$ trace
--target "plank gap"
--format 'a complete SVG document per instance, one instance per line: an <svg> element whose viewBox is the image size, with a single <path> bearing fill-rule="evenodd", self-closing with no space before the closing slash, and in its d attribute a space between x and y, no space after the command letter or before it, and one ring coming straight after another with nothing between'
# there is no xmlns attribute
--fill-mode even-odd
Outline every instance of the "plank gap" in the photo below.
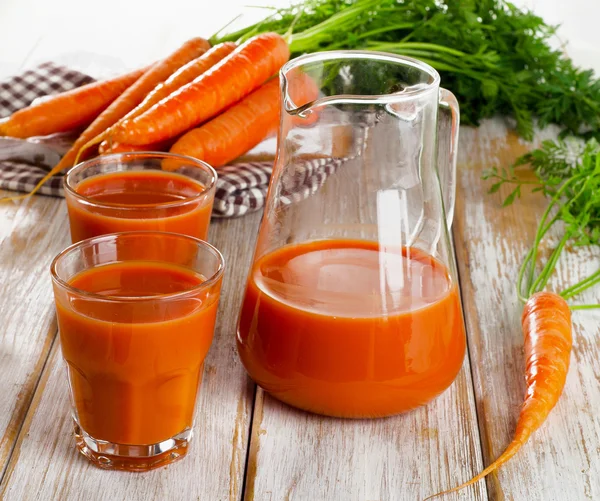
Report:
<svg viewBox="0 0 600 501"><path fill-rule="evenodd" d="M479 449L481 454L482 466L485 469L485 457L483 444L484 436L481 436L483 432L477 403L475 382L472 367L475 361L471 353L470 338L467 334L466 339L466 343L467 355L469 363L468 371L469 375L469 380L473 391L475 420L477 424L477 435L479 439ZM455 267L457 275L461 301L461 306L463 309L463 321L466 334L467 332L467 324L464 312L465 299L462 285L463 281L460 269L458 266L458 256L454 239L452 239L452 250L455 262ZM485 478L484 487L484 491L489 501L490 499L490 491L488 488L488 481L491 477L491 475ZM460 481L461 483L469 479L467 479ZM479 472L475 472L477 475Z"/></svg>
<svg viewBox="0 0 600 501"><path fill-rule="evenodd" d="M243 485L240 500L246 501L247 489L249 489L248 497L248 501L253 501L254 497L254 484L256 476L256 456L258 452L260 432L260 429L256 434L256 440L254 432L255 418L258 407L262 420L262 416L264 396L264 390L254 383L254 395L251 415L249 424L248 433L249 438L247 446Z"/></svg>

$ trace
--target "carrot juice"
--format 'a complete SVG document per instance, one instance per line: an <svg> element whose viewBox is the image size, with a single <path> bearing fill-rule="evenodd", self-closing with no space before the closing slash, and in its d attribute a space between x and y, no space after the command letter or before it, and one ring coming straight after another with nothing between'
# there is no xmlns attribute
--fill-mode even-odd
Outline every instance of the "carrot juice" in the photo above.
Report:
<svg viewBox="0 0 600 501"><path fill-rule="evenodd" d="M183 234L206 240L215 193L216 173L208 164L184 157L162 153L135 152L101 156L78 165L69 172L65 179L65 194L69 216L71 235L73 242L104 234L138 230L170 232ZM166 158L181 167L175 173L161 170L161 161Z"/></svg>
<svg viewBox="0 0 600 501"><path fill-rule="evenodd" d="M52 266L55 301L62 355L66 363L79 447L85 455L101 466L107 467L101 456L110 456L110 467L124 469L146 469L169 459L179 443L183 444L172 457L185 455L193 423L195 403L204 361L212 341L220 291L223 265L220 253L205 242L181 235L152 232L129 232L106 235L82 241L59 254ZM186 247L186 257L195 249L194 265L181 264L177 254L155 261L151 243L155 240ZM118 256L117 249L136 242L138 255ZM168 457L143 459L168 451Z"/></svg>
<svg viewBox="0 0 600 501"><path fill-rule="evenodd" d="M203 362L212 340L217 307L217 300L203 304L194 297L161 306L154 303L105 303L80 299L67 304L57 303L57 312L63 356L66 362L75 406L80 426L95 439L121 444L154 444L166 440L191 427L197 390ZM107 265L87 270L75 276L69 283L72 287L96 294L117 297L148 297L188 290L202 283L205 278L173 265L129 262Z"/></svg>
<svg viewBox="0 0 600 501"><path fill-rule="evenodd" d="M449 272L441 262L417 248L381 250L376 242L353 240L323 240L286 246L256 259L250 274L238 326L238 350L248 373L263 388L277 398L296 407L321 414L343 417L372 417L393 415L424 404L445 390L453 381L461 368L465 351L465 333L457 284L452 282Z"/></svg>
<svg viewBox="0 0 600 501"><path fill-rule="evenodd" d="M140 230L164 231L185 234L203 239L207 237L212 207L212 199L201 199L191 203L180 204L187 198L199 196L206 189L203 185L191 179L176 173L149 170L143 171L117 172L95 176L84 180L75 187L75 193L93 202L89 204L81 203L79 199L67 196L67 202L72 240L74 242L95 236L114 232Z"/></svg>

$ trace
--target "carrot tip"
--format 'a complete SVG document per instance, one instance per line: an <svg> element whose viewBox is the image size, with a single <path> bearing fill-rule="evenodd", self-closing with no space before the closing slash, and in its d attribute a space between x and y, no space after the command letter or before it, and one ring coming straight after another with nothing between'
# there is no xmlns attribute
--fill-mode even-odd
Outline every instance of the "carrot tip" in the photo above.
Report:
<svg viewBox="0 0 600 501"><path fill-rule="evenodd" d="M7 197L4 197L0 198L0 203L4 203L10 201L17 201L24 200L30 197L33 193L27 193L25 194Z"/></svg>

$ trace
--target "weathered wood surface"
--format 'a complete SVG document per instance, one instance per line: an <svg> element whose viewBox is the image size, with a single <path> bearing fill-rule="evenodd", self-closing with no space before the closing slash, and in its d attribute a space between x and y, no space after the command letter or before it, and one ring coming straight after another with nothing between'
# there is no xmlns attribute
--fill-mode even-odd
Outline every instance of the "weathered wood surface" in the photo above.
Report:
<svg viewBox="0 0 600 501"><path fill-rule="evenodd" d="M198 405L196 435L186 460L149 474L106 472L92 467L74 450L65 376L57 344L48 267L53 256L69 242L63 201L39 196L25 203L0 205L0 318L4 324L0 340L0 466L1 470L0 498L10 500L47 499L99 499L317 500L412 501L465 480L496 457L511 439L524 389L520 309L515 296L516 271L530 241L544 201L538 196L526 196L511 208L501 209L502 194L488 195L480 176L483 168L508 163L529 147L508 134L501 121L487 122L478 130L463 129L454 234L470 350L461 373L450 389L427 407L392 419L350 421L322 418L291 409L257 390L245 375L235 349L235 325L260 215L256 214L235 220L213 222L210 240L226 254L227 269L216 334L207 362ZM566 391L547 423L507 466L487 481L445 499L572 501L600 498L600 425L595 416L600 404L599 313L575 312L575 346ZM562 261L553 285L560 286L572 282L579 273L597 268L599 255L583 248ZM580 299L586 302L599 301L597 290Z"/></svg>
<svg viewBox="0 0 600 501"><path fill-rule="evenodd" d="M0 204L0 331L0 478L4 471L19 432L56 334L49 269L52 258L70 242L66 222L66 209L58 200L47 197L37 197L21 204L8 203Z"/></svg>
<svg viewBox="0 0 600 501"><path fill-rule="evenodd" d="M510 441L525 390L524 373L523 341L520 319L522 307L516 298L516 280L519 266L533 240L535 230L546 203L541 196L528 194L510 207L502 209L502 202L509 192L503 189L495 195L488 194L489 183L481 181L482 170L494 166L507 166L531 147L509 134L502 121L492 121L477 130L465 129L462 134L458 186L459 194L455 216L454 235L460 274L481 439L486 465L498 456ZM570 371L563 396L545 424L522 450L497 474L488 478L489 499L522 501L578 501L600 499L600 422L596 416L600 407L600 315L597 311L573 313L574 345ZM556 276L549 285L560 290L600 265L600 253L583 249L561 261ZM599 287L576 300L581 303L598 303L600 295ZM460 476L455 480L466 481L468 476ZM545 136L553 137L552 131L546 131Z"/></svg>
<svg viewBox="0 0 600 501"><path fill-rule="evenodd" d="M428 406L400 416L375 420L345 420L320 417L295 410L271 398L259 389L254 411L246 483L245 501L280 500L347 500L382 501L419 500L454 484L456 478L467 477L475 472L481 465L481 460L468 363L468 361L452 387ZM485 485L479 484L453 499L486 500Z"/></svg>
<svg viewBox="0 0 600 501"><path fill-rule="evenodd" d="M194 439L185 460L146 474L103 471L91 466L74 448L66 379L57 343L44 371L6 471L0 491L0 499L11 500L46 499L75 500L132 500L167 499L236 500L241 499L254 386L246 376L235 349L235 325L244 287L246 273L249 268L259 214L253 214L240 219L212 222L209 240L221 250L226 260L226 270L215 336L206 364L198 401ZM47 311L53 304L50 292L37 298ZM51 322L52 314L48 310L42 317ZM61 214L59 224L66 225L66 214ZM47 281L47 269L42 279Z"/></svg>

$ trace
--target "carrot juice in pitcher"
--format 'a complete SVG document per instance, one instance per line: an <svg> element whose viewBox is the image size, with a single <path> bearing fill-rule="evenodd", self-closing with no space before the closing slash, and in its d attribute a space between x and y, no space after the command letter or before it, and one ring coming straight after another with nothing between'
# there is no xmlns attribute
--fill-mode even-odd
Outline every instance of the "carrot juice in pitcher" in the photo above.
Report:
<svg viewBox="0 0 600 501"><path fill-rule="evenodd" d="M454 95L440 87L440 77L432 67L410 58L370 51L330 51L303 55L285 64L280 72L281 106L277 153L237 328L237 350L250 377L273 396L295 407L325 415L354 418L389 416L426 404L450 386L462 367L466 343L457 276L449 234L454 208L459 111ZM308 76L319 89L317 98L310 101L296 89ZM446 110L446 121L438 125L439 108Z"/></svg>
<svg viewBox="0 0 600 501"><path fill-rule="evenodd" d="M250 274L238 328L238 350L248 372L264 389L280 400L300 408L321 414L344 417L371 417L397 414L428 402L451 384L461 367L465 351L465 335L457 286L442 263L416 248L384 250L375 242L339 239L285 246L257 260Z"/></svg>

